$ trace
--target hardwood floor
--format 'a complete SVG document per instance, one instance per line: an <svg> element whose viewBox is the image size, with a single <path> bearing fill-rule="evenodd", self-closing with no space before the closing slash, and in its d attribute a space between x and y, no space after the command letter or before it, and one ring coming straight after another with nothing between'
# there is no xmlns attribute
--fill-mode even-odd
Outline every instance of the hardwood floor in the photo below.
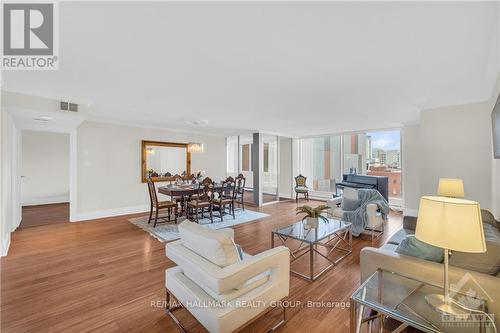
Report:
<svg viewBox="0 0 500 333"><path fill-rule="evenodd" d="M69 203L59 203L55 204L38 205L30 206L26 206L22 207L22 219L21 223L19 227L24 228L43 225L49 224L53 224L69 222Z"/></svg>
<svg viewBox="0 0 500 333"><path fill-rule="evenodd" d="M7 257L1 258L1 332L176 332L176 327L161 307L165 298L164 280L166 268L173 266L172 262L166 258L164 245L127 221L128 217L142 215L138 214L74 223L57 224L21 229L13 233L11 246ZM370 246L370 240L366 237L353 239L354 251L336 267L318 280L312 283L291 276L291 287L289 301L301 301L303 305L287 309L287 322L278 332L349 332L349 308L306 307L308 301L329 301L348 302L350 294L359 286L359 252L362 247ZM235 226L235 240L251 255L270 248L270 229L296 221L294 200L262 207L260 210L271 215L257 221ZM244 332L264 332L280 315L279 310L273 310L270 314L245 329ZM177 313L189 332L206 332L184 309ZM402 219L400 214L391 213L388 227L380 242L400 228Z"/></svg>

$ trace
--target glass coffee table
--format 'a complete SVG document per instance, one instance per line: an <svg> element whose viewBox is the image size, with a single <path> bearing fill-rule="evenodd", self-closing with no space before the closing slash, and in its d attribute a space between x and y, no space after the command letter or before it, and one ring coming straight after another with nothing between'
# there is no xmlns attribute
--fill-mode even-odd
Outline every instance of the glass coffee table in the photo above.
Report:
<svg viewBox="0 0 500 333"><path fill-rule="evenodd" d="M475 295L469 287L473 285L464 284L465 293L459 291L451 294L459 314L453 315L439 312L428 304L425 297L430 294L444 294L442 287L426 283L404 275L379 268L375 273L364 282L351 296L350 309L350 333L356 333L361 332L362 324L368 325L368 332L371 332L374 321L378 319L378 328L380 332L384 331L401 332L409 326L428 333L440 333L444 332L463 333L481 332L488 333L495 332L494 323L491 315L487 314L486 301ZM396 328L384 327L387 317L395 320ZM473 279L465 276L465 280L469 279L468 283L476 283ZM365 310L370 310L365 318Z"/></svg>
<svg viewBox="0 0 500 333"><path fill-rule="evenodd" d="M290 269L292 274L309 281L314 281L331 269L340 261L352 252L352 223L330 218L325 219L327 220L320 219L316 222L308 223L307 220L297 222L287 226L274 229L271 236L272 247L275 247L275 236L281 241L281 243L289 248L291 253L291 264L303 256L309 253L309 270L308 274L303 273ZM327 260L328 265L315 274L315 260L316 254ZM331 255L335 251L341 252L342 256L332 259ZM325 253L321 252L318 247L326 249ZM295 249L291 249L292 242L295 243Z"/></svg>

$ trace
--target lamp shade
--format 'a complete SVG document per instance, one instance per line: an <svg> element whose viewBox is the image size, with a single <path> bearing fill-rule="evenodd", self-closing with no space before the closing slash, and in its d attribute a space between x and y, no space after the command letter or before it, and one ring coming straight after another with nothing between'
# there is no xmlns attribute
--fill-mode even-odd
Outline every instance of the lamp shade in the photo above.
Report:
<svg viewBox="0 0 500 333"><path fill-rule="evenodd" d="M433 196L423 196L420 201L419 211L418 215L415 235L417 239L432 245L443 248L463 252L480 253L486 251L486 247L479 203L463 199Z"/></svg>
<svg viewBox="0 0 500 333"><path fill-rule="evenodd" d="M463 180L461 179L443 178L439 179L438 191L438 195L443 196L458 198L464 198L464 187Z"/></svg>

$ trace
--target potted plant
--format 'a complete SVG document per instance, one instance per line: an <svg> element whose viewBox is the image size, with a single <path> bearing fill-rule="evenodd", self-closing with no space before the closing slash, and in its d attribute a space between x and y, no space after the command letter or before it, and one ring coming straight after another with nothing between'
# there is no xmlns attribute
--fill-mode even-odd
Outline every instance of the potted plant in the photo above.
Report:
<svg viewBox="0 0 500 333"><path fill-rule="evenodd" d="M305 214L305 215L302 220L306 220L306 225L310 227L317 227L319 220L320 219L321 219L326 222L328 222L327 218L321 215L324 211L331 208L325 205L320 205L314 208L310 206L306 205L295 208L297 209L296 210L296 215L301 214Z"/></svg>

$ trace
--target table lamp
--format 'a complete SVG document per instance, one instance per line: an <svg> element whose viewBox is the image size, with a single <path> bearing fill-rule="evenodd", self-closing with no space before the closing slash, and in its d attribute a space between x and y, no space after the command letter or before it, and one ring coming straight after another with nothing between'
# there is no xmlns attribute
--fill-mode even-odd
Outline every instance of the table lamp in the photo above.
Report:
<svg viewBox="0 0 500 333"><path fill-rule="evenodd" d="M449 294L448 262L449 250L453 250L462 252L477 253L486 252L486 247L479 203L463 199L434 196L423 196L420 201L419 211L417 221L415 237L421 241L444 249L444 295L430 294L425 297L428 304L440 312L450 314L458 314L462 313L452 305Z"/></svg>
<svg viewBox="0 0 500 333"><path fill-rule="evenodd" d="M459 198L464 198L464 188L463 179L441 178L439 180L438 191L438 195L441 196Z"/></svg>

